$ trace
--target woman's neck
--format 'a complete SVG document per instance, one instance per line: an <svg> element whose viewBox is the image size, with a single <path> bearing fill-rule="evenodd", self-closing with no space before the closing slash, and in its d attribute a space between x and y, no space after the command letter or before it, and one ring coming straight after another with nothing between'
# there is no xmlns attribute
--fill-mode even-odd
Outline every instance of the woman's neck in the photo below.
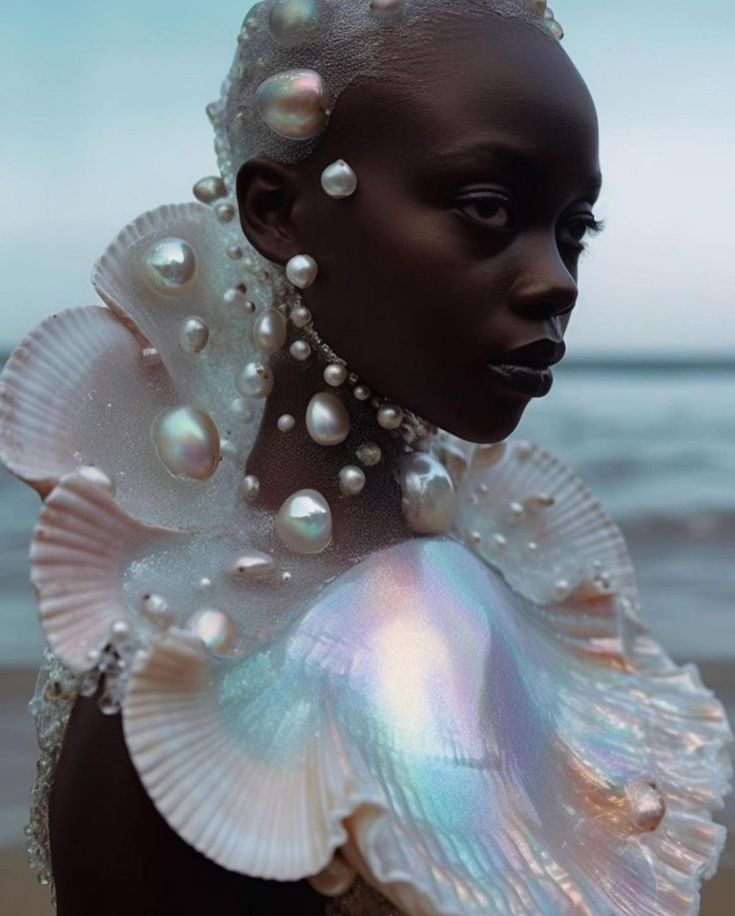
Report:
<svg viewBox="0 0 735 916"><path fill-rule="evenodd" d="M287 498L302 489L315 489L326 499L332 512L336 538L347 535L352 543L365 541L374 548L411 535L401 512L400 459L406 448L398 432L384 430L378 423L376 409L369 401L358 400L353 393L353 387L346 383L338 388L331 387L322 376L329 361L316 348L305 362L296 361L287 348L271 357L270 366L275 379L273 389L267 400L259 432L247 462L246 473L257 478L259 487L256 503L259 508L277 512ZM330 446L320 445L311 437L306 424L307 409L313 396L322 391L336 395L346 409L349 420L349 434L342 444ZM357 496L344 496L340 489L340 471L347 466L361 467L366 479L364 489ZM382 457L376 465L365 465L358 457L358 450L367 444L378 446ZM293 417L295 424L288 432L282 432L278 425L279 419L287 415Z"/></svg>

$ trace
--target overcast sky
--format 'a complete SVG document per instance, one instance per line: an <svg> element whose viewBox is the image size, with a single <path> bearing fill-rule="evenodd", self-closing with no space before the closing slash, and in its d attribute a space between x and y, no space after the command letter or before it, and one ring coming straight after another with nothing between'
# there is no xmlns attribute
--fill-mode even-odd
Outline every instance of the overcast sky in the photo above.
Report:
<svg viewBox="0 0 735 916"><path fill-rule="evenodd" d="M189 200L192 183L215 168L210 129L203 107L216 96L233 54L239 24L251 4L229 0L156 3L149 0L6 0L0 30L0 346L9 347L53 310L96 302L89 278L92 263L122 227L141 212L161 204ZM568 32L564 44L590 85L602 122L602 164L607 186L597 212L608 221L608 230L593 242L582 266L581 300L568 334L570 353L621 352L732 353L735 348L734 252L732 218L735 205L734 4L729 0L556 0L555 13Z"/></svg>

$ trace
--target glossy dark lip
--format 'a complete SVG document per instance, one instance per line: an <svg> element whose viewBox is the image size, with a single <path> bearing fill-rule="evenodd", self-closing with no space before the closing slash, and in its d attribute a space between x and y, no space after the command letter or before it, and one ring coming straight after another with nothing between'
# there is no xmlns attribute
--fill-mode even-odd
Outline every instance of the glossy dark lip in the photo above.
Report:
<svg viewBox="0 0 735 916"><path fill-rule="evenodd" d="M547 395L552 387L554 379L552 371L548 366L536 367L508 363L492 364L488 363L486 368L492 377L508 388L532 397L543 397Z"/></svg>
<svg viewBox="0 0 735 916"><path fill-rule="evenodd" d="M497 358L488 361L491 366L523 366L538 369L547 369L551 366L558 364L564 357L566 353L566 345L562 342L556 342L549 339L541 339L506 352Z"/></svg>

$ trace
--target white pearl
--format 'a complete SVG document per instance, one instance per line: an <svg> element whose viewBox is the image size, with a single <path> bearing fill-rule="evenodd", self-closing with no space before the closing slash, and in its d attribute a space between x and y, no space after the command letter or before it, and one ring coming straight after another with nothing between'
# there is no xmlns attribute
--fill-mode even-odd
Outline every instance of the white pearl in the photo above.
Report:
<svg viewBox="0 0 735 916"><path fill-rule="evenodd" d="M182 239L174 238L165 238L153 244L149 249L144 259L146 274L150 284L160 293L167 295L176 294L193 282L197 272L197 260L195 252L191 245Z"/></svg>
<svg viewBox="0 0 735 916"><path fill-rule="evenodd" d="M230 412L245 424L249 423L255 418L255 409L252 403L245 398L238 397L232 400L230 404Z"/></svg>
<svg viewBox="0 0 735 916"><path fill-rule="evenodd" d="M525 517L525 511L523 505L517 501L513 501L509 504L506 518L511 523L517 523Z"/></svg>
<svg viewBox="0 0 735 916"><path fill-rule="evenodd" d="M361 493L366 484L366 475L362 469L352 464L341 469L339 473L339 488L342 495L349 497L357 496Z"/></svg>
<svg viewBox="0 0 735 916"><path fill-rule="evenodd" d="M360 446L356 451L356 456L362 465L370 467L377 465L382 459L382 449L375 443L369 442Z"/></svg>
<svg viewBox="0 0 735 916"><path fill-rule="evenodd" d="M350 422L348 412L340 399L334 394L330 392L322 392L313 396L309 403L306 413L306 426L310 436L317 444L325 446L335 446L341 444L348 437L350 430Z"/></svg>
<svg viewBox="0 0 735 916"><path fill-rule="evenodd" d="M256 347L264 352L273 353L281 349L285 345L287 334L287 324L284 316L278 309L268 308L260 315L254 324L252 338Z"/></svg>
<svg viewBox="0 0 735 916"><path fill-rule="evenodd" d="M305 41L313 34L318 21L316 3L312 0L274 0L269 15L269 29L272 36L280 45L291 46Z"/></svg>
<svg viewBox="0 0 735 916"><path fill-rule="evenodd" d="M235 386L240 393L250 398L263 398L268 396L273 388L274 378L270 368L259 362L249 362L235 379Z"/></svg>
<svg viewBox="0 0 735 916"><path fill-rule="evenodd" d="M141 612L143 616L156 626L162 629L168 628L173 622L174 616L166 601L162 596L155 594L145 594L141 600Z"/></svg>
<svg viewBox="0 0 735 916"><path fill-rule="evenodd" d="M287 263L286 268L286 275L289 281L295 286L300 289L308 289L314 282L318 273L318 266L314 258L308 255L301 254L293 256Z"/></svg>
<svg viewBox="0 0 735 916"><path fill-rule="evenodd" d="M495 547L501 549L505 548L507 545L507 538L503 534L498 532L494 534L492 540Z"/></svg>
<svg viewBox="0 0 735 916"><path fill-rule="evenodd" d="M555 600L562 601L569 597L572 591L571 583L566 579L558 579L554 585L553 596Z"/></svg>
<svg viewBox="0 0 735 916"><path fill-rule="evenodd" d="M224 224L230 222L234 219L236 212L234 207L228 203L220 203L215 208L215 213L218 221Z"/></svg>
<svg viewBox="0 0 735 916"><path fill-rule="evenodd" d="M325 499L319 492L312 489L304 489L294 494L285 501L276 518L276 528L279 539L288 548L297 553L307 555L321 553L332 541L332 519L330 507Z"/></svg>
<svg viewBox="0 0 735 916"><path fill-rule="evenodd" d="M233 569L233 573L236 578L241 578L258 581L264 580L270 578L273 574L275 570L275 561L271 555L256 550L248 550L240 555L235 562Z"/></svg>
<svg viewBox="0 0 735 916"><path fill-rule="evenodd" d="M203 608L194 613L186 622L186 628L200 638L210 651L217 656L224 656L231 654L238 641L239 635L236 625L230 616L224 612L213 608Z"/></svg>
<svg viewBox="0 0 735 916"><path fill-rule="evenodd" d="M343 385L347 379L347 369L345 365L338 363L332 363L324 369L323 377L326 383L333 387L339 387Z"/></svg>
<svg viewBox="0 0 735 916"><path fill-rule="evenodd" d="M208 176L199 180L193 187L193 194L196 199L205 204L211 204L227 195L227 190L224 181L218 176Z"/></svg>
<svg viewBox="0 0 735 916"><path fill-rule="evenodd" d="M242 247L236 244L232 244L227 247L226 250L227 257L233 260L240 260L243 256L243 252Z"/></svg>
<svg viewBox="0 0 735 916"><path fill-rule="evenodd" d="M295 426L295 418L291 415L285 414L278 418L277 424L279 431L286 433L292 431Z"/></svg>
<svg viewBox="0 0 735 916"><path fill-rule="evenodd" d="M311 322L312 318L310 310L302 305L293 309L290 314L290 319L297 328L303 328Z"/></svg>
<svg viewBox="0 0 735 916"><path fill-rule="evenodd" d="M556 501L554 497L545 493L539 493L532 495L525 500L523 504L524 509L530 513L535 515L539 511L553 507Z"/></svg>
<svg viewBox="0 0 735 916"><path fill-rule="evenodd" d="M248 306L249 301L245 292L244 289L233 288L226 291L223 297L225 304L229 307L235 307L244 309L247 313L252 313Z"/></svg>
<svg viewBox="0 0 735 916"><path fill-rule="evenodd" d="M243 480L240 488L242 497L247 501L251 502L255 500L259 494L260 490L260 483L257 477L253 475L247 475Z"/></svg>
<svg viewBox="0 0 735 916"><path fill-rule="evenodd" d="M76 471L76 475L104 490L112 496L114 496L116 491L116 485L110 476L100 469L95 466L83 466Z"/></svg>
<svg viewBox="0 0 735 916"><path fill-rule="evenodd" d="M326 87L320 75L312 69L295 69L279 73L270 77L260 84L255 93L255 100L258 111L265 123L276 133L289 139L299 140L310 139L321 133L326 126L329 114Z"/></svg>
<svg viewBox="0 0 735 916"><path fill-rule="evenodd" d="M363 401L367 401L371 397L371 393L370 389L363 385L357 385L353 390L353 396L358 400Z"/></svg>
<svg viewBox="0 0 735 916"><path fill-rule="evenodd" d="M115 620L110 629L110 642L114 647L121 648L127 643L131 636L131 627L125 620Z"/></svg>
<svg viewBox="0 0 735 916"><path fill-rule="evenodd" d="M456 501L454 485L446 467L433 456L419 452L414 452L404 456L401 460L401 486L403 494L402 505L404 516L412 530L420 534L444 534L451 528L454 520Z"/></svg>
<svg viewBox="0 0 735 916"><path fill-rule="evenodd" d="M211 578L205 576L200 578L197 583L198 589L202 591L209 591L213 587L213 583Z"/></svg>
<svg viewBox="0 0 735 916"><path fill-rule="evenodd" d="M666 813L666 803L662 795L655 786L643 779L630 779L625 786L625 794L629 804L632 818L637 827L648 832L653 832L660 824Z"/></svg>
<svg viewBox="0 0 735 916"><path fill-rule="evenodd" d="M157 454L164 465L173 475L192 479L205 480L212 476L218 467L220 458L220 437L216 426L211 418L205 413L197 408L187 406L165 410L155 419L152 435Z"/></svg>
<svg viewBox="0 0 735 916"><path fill-rule="evenodd" d="M330 165L321 174L321 185L326 194L335 199L346 199L354 194L358 185L358 180L354 171L345 161L340 159Z"/></svg>
<svg viewBox="0 0 735 916"><path fill-rule="evenodd" d="M201 318L194 316L190 316L181 324L179 335L179 346L182 351L189 354L199 354L206 346L209 339L209 327Z"/></svg>
<svg viewBox="0 0 735 916"><path fill-rule="evenodd" d="M379 408L377 417L378 423L383 429L390 430L396 430L402 425L404 417L403 412L401 408L393 405L384 405Z"/></svg>
<svg viewBox="0 0 735 916"><path fill-rule="evenodd" d="M299 361L304 361L310 357L311 353L311 348L307 341L301 340L297 340L290 346L290 352L293 357Z"/></svg>

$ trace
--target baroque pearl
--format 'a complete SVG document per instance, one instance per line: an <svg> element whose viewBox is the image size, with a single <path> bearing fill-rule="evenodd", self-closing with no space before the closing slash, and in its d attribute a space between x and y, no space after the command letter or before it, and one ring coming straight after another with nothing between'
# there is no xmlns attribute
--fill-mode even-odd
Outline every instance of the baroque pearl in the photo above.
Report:
<svg viewBox="0 0 735 916"><path fill-rule="evenodd" d="M247 397L256 398L263 398L268 396L273 389L274 379L270 368L259 362L249 362L235 379L235 386L239 392Z"/></svg>
<svg viewBox="0 0 735 916"><path fill-rule="evenodd" d="M419 452L413 452L401 458L401 485L403 494L402 505L404 516L412 530L420 534L442 534L448 532L454 521L456 498L454 485L446 467L433 456Z"/></svg>
<svg viewBox="0 0 735 916"><path fill-rule="evenodd" d="M367 467L371 467L379 464L382 459L382 450L376 443L368 442L360 446L356 451L356 456L360 463Z"/></svg>
<svg viewBox="0 0 735 916"><path fill-rule="evenodd" d="M345 365L338 363L332 363L324 369L323 377L326 383L333 387L339 387L343 385L347 379L347 369Z"/></svg>
<svg viewBox="0 0 735 916"><path fill-rule="evenodd" d="M96 466L82 466L76 472L77 476L99 487L104 490L112 496L114 496L116 491L116 485L110 476Z"/></svg>
<svg viewBox="0 0 735 916"><path fill-rule="evenodd" d="M306 426L310 436L317 444L325 446L335 446L341 444L348 437L350 430L350 422L348 412L340 399L334 394L330 392L322 392L313 396L307 408L306 415Z"/></svg>
<svg viewBox="0 0 735 916"><path fill-rule="evenodd" d="M285 414L278 418L277 424L279 431L286 433L291 431L295 426L295 418L289 414Z"/></svg>
<svg viewBox="0 0 735 916"><path fill-rule="evenodd" d="M403 422L404 416L403 412L401 408L393 405L384 405L379 408L377 416L378 423L383 429L390 430L395 430L399 428Z"/></svg>
<svg viewBox="0 0 735 916"><path fill-rule="evenodd" d="M241 494L246 501L251 502L255 500L259 494L260 490L260 483L257 477L253 475L247 475L243 480L240 488Z"/></svg>
<svg viewBox="0 0 735 916"><path fill-rule="evenodd" d="M220 453L220 438L216 425L209 415L197 408L185 406L164 410L154 421L152 435L157 454L164 465L173 475L192 479L205 480L212 476L219 465Z"/></svg>
<svg viewBox="0 0 735 916"><path fill-rule="evenodd" d="M201 318L194 316L190 316L181 324L179 335L179 346L182 351L189 354L199 354L206 346L209 339L209 327Z"/></svg>
<svg viewBox="0 0 735 916"><path fill-rule="evenodd" d="M625 791L633 821L641 830L649 832L656 830L666 814L666 804L664 798L654 785L643 779L632 779L625 785Z"/></svg>
<svg viewBox="0 0 735 916"><path fill-rule="evenodd" d="M268 353L273 353L281 349L285 345L287 334L287 324L284 316L278 309L268 308L259 316L254 325L252 337L256 347Z"/></svg>
<svg viewBox="0 0 735 916"><path fill-rule="evenodd" d="M269 30L275 41L284 46L290 46L303 42L313 35L318 21L317 9L315 0L274 0L269 13Z"/></svg>
<svg viewBox="0 0 735 916"><path fill-rule="evenodd" d="M309 69L294 69L279 73L265 80L256 90L255 100L258 111L265 123L276 133L288 139L301 140L313 138L322 132L327 123L329 114L326 87L321 77L316 71Z"/></svg>
<svg viewBox="0 0 735 916"><path fill-rule="evenodd" d="M147 277L151 285L160 293L167 295L176 294L189 285L194 280L197 270L197 259L194 249L186 241L176 238L165 238L153 244L149 249L144 260Z"/></svg>
<svg viewBox="0 0 735 916"><path fill-rule="evenodd" d="M174 616L166 601L162 596L152 593L147 593L142 597L140 606L142 615L154 625L162 629L166 629L174 622Z"/></svg>
<svg viewBox="0 0 735 916"><path fill-rule="evenodd" d="M199 180L193 187L193 194L196 199L205 204L211 204L217 200L227 196L227 190L224 182L220 176L208 176Z"/></svg>
<svg viewBox="0 0 735 916"><path fill-rule="evenodd" d="M297 492L286 500L279 511L276 520L276 528L279 539L289 549L297 553L307 555L321 553L332 541L332 518L330 508L326 500L317 490L305 489Z"/></svg>
<svg viewBox="0 0 735 916"><path fill-rule="evenodd" d="M299 361L305 361L311 354L311 348L307 341L301 340L297 340L291 345L290 350L292 356Z"/></svg>
<svg viewBox="0 0 735 916"><path fill-rule="evenodd" d="M248 550L240 555L235 562L233 570L233 574L238 578L242 578L250 580L259 581L267 579L271 577L275 571L275 562L272 556L266 553L255 550Z"/></svg>
<svg viewBox="0 0 735 916"><path fill-rule="evenodd" d="M314 258L308 255L302 254L293 256L287 263L286 268L286 274L289 281L295 286L300 289L306 289L310 287L316 278L318 271L318 266Z"/></svg>
<svg viewBox="0 0 735 916"><path fill-rule="evenodd" d="M330 165L321 174L321 185L326 194L335 199L344 199L353 195L357 189L358 181L356 173L345 161L340 159Z"/></svg>
<svg viewBox="0 0 735 916"><path fill-rule="evenodd" d="M362 469L352 464L341 469L339 473L339 489L343 496L352 497L360 494L366 485L366 475Z"/></svg>
<svg viewBox="0 0 735 916"><path fill-rule="evenodd" d="M220 656L225 656L231 653L237 643L239 635L236 625L229 615L222 611L212 608L202 608L196 612L187 620L186 628L200 638L213 654Z"/></svg>

